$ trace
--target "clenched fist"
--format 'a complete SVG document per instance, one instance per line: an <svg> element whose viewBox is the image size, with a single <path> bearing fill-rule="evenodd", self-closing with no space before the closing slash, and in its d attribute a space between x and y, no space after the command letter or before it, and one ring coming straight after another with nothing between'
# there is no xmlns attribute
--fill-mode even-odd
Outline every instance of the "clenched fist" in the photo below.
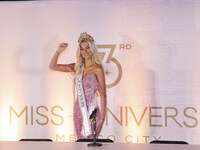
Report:
<svg viewBox="0 0 200 150"><path fill-rule="evenodd" d="M62 52L68 47L68 43L60 43L58 47L57 52L61 53Z"/></svg>

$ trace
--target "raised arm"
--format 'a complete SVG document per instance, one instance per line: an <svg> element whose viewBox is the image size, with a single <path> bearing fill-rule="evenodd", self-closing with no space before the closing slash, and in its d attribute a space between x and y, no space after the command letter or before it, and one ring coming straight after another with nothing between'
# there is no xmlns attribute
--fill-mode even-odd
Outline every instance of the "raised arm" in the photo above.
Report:
<svg viewBox="0 0 200 150"><path fill-rule="evenodd" d="M52 58L49 66L49 69L57 71L66 72L75 72L74 69L74 63L70 64L57 64L58 59L60 55L68 46L68 44L66 43L63 43L59 44L58 48Z"/></svg>

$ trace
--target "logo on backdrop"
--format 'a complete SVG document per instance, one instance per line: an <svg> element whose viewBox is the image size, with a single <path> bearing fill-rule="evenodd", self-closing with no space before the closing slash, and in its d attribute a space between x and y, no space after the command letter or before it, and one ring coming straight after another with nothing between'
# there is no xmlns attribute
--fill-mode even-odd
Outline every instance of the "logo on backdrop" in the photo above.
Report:
<svg viewBox="0 0 200 150"><path fill-rule="evenodd" d="M99 53L103 63L105 64L104 66L106 78L107 79L106 82L106 86L107 88L111 88L115 86L120 82L122 75L122 69L121 65L117 59L113 57L112 57L116 47L116 45L97 45L97 47L99 51ZM117 74L115 73L118 72Z"/></svg>

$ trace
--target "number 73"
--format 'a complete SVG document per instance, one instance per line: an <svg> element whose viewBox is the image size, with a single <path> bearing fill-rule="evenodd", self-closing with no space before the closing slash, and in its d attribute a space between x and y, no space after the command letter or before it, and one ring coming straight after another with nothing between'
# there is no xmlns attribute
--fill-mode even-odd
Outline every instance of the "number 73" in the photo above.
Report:
<svg viewBox="0 0 200 150"><path fill-rule="evenodd" d="M116 79L116 80L113 81L113 82L106 85L107 88L111 88L115 86L120 82L122 75L122 68L118 60L113 57L112 56L115 50L116 46L117 45L97 45L98 51L99 49L99 54L101 58L103 63L113 63L117 66L118 70L118 75ZM101 52L102 51L104 52Z"/></svg>

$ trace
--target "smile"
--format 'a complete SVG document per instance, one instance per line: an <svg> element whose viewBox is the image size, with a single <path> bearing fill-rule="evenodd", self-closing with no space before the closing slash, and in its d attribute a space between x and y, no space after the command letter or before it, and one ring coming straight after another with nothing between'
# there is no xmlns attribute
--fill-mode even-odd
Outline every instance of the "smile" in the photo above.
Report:
<svg viewBox="0 0 200 150"><path fill-rule="evenodd" d="M87 53L82 54L85 56L86 56L90 55Z"/></svg>

